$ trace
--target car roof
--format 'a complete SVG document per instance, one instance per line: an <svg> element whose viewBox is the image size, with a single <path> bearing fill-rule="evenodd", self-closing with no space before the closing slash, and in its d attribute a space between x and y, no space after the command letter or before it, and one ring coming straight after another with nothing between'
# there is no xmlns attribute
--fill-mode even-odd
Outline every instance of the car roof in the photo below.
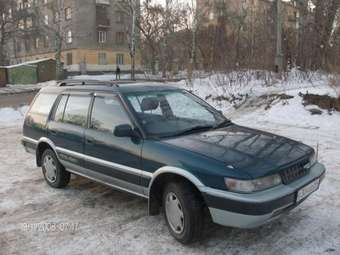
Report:
<svg viewBox="0 0 340 255"><path fill-rule="evenodd" d="M181 89L171 86L165 84L167 83L153 82L142 82L122 81L118 82L110 81L86 80L65 80L60 82L55 86L48 86L41 89L41 93L62 93L67 91L72 92L72 91L91 92L123 93L137 92L152 91L179 90Z"/></svg>

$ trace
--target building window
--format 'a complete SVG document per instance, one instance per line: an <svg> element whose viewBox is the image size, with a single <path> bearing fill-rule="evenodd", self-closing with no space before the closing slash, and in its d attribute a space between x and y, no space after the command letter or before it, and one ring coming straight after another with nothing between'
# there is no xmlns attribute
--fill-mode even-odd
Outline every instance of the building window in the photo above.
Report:
<svg viewBox="0 0 340 255"><path fill-rule="evenodd" d="M49 23L49 16L47 15L44 16L44 21L45 25L48 25Z"/></svg>
<svg viewBox="0 0 340 255"><path fill-rule="evenodd" d="M25 21L22 19L20 19L18 24L18 28L23 30L24 28L25 30Z"/></svg>
<svg viewBox="0 0 340 255"><path fill-rule="evenodd" d="M24 9L25 8L30 8L31 6L31 0L23 0Z"/></svg>
<svg viewBox="0 0 340 255"><path fill-rule="evenodd" d="M48 48L49 46L49 36L45 36L44 41L44 48Z"/></svg>
<svg viewBox="0 0 340 255"><path fill-rule="evenodd" d="M124 13L120 11L117 11L116 14L116 23L120 24L124 23Z"/></svg>
<svg viewBox="0 0 340 255"><path fill-rule="evenodd" d="M124 44L125 40L125 33L123 32L117 32L116 35L116 43L120 45L123 44Z"/></svg>
<svg viewBox="0 0 340 255"><path fill-rule="evenodd" d="M11 19L13 18L12 11L11 7L8 12L8 18Z"/></svg>
<svg viewBox="0 0 340 255"><path fill-rule="evenodd" d="M106 53L98 53L98 64L101 65L107 65L107 60Z"/></svg>
<svg viewBox="0 0 340 255"><path fill-rule="evenodd" d="M69 44L73 42L72 31L69 30L67 33L67 41L66 39L67 43L69 43Z"/></svg>
<svg viewBox="0 0 340 255"><path fill-rule="evenodd" d="M54 14L54 22L57 23L59 22L60 16L58 11L57 10Z"/></svg>
<svg viewBox="0 0 340 255"><path fill-rule="evenodd" d="M24 5L22 0L18 0L17 3L17 10L22 10Z"/></svg>
<svg viewBox="0 0 340 255"><path fill-rule="evenodd" d="M98 31L98 39L99 43L105 43L107 40L107 32L105 31Z"/></svg>
<svg viewBox="0 0 340 255"><path fill-rule="evenodd" d="M33 24L33 21L31 17L27 17L29 18L26 18L26 28L32 28Z"/></svg>
<svg viewBox="0 0 340 255"><path fill-rule="evenodd" d="M67 65L72 65L73 63L73 57L72 53L67 53L66 55Z"/></svg>
<svg viewBox="0 0 340 255"><path fill-rule="evenodd" d="M24 42L25 44L25 48L26 52L32 51L31 50L31 41L28 39L27 38Z"/></svg>
<svg viewBox="0 0 340 255"><path fill-rule="evenodd" d="M65 9L65 20L69 20L72 19L72 11L70 7L66 8Z"/></svg>
<svg viewBox="0 0 340 255"><path fill-rule="evenodd" d="M35 41L35 49L39 49L40 43L40 38L36 38Z"/></svg>
<svg viewBox="0 0 340 255"><path fill-rule="evenodd" d="M124 65L124 54L117 54L116 57L116 64L119 65Z"/></svg>
<svg viewBox="0 0 340 255"><path fill-rule="evenodd" d="M17 42L16 46L17 52L21 52L22 48L21 47L21 42Z"/></svg>

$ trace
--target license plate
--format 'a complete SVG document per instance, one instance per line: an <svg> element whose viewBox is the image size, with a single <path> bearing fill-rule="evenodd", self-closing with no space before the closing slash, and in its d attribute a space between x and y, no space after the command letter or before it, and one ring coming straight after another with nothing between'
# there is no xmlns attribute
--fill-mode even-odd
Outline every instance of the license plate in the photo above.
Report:
<svg viewBox="0 0 340 255"><path fill-rule="evenodd" d="M300 190L298 191L297 198L297 202L301 202L300 201L305 198L312 193L319 189L320 181L320 179L317 179Z"/></svg>

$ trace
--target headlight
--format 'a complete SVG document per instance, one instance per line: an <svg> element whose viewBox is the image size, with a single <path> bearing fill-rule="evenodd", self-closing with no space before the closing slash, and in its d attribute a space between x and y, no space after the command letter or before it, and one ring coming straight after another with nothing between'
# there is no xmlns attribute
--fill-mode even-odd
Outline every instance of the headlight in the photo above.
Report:
<svg viewBox="0 0 340 255"><path fill-rule="evenodd" d="M245 193L250 193L258 191L261 191L281 184L282 182L280 175L276 174L278 175L274 175L258 179L252 180L240 180L228 178L225 178L225 183L227 188L232 191L234 192Z"/></svg>

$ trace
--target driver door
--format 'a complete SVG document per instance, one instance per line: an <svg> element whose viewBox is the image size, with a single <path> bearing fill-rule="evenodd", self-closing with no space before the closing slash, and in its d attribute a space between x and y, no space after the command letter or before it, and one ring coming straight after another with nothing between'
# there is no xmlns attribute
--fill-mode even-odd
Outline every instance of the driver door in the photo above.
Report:
<svg viewBox="0 0 340 255"><path fill-rule="evenodd" d="M141 178L140 174L141 164L141 153L143 140L129 137L117 137L113 134L116 126L124 124L128 124L132 126L130 119L118 96L114 95L96 95L93 100L93 104L88 127L85 131L85 167L93 172L96 178L122 188L131 190L138 193L142 193L140 186Z"/></svg>

